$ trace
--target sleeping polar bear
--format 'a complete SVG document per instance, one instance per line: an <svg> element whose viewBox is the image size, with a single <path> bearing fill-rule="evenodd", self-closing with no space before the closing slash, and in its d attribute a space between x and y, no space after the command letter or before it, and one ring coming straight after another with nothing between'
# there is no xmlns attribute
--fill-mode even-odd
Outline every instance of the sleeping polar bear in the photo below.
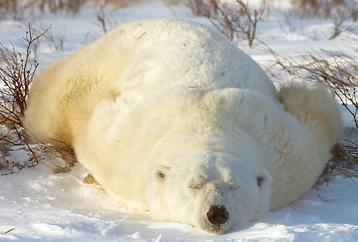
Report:
<svg viewBox="0 0 358 242"><path fill-rule="evenodd" d="M64 142L72 146L80 163L109 191L124 201L128 207L149 211L154 219L187 223L214 233L224 233L236 224L257 219L265 215L268 211L288 204L307 192L321 173L330 157L330 150L340 136L341 122L337 105L332 95L320 87L292 84L284 87L277 93L271 81L260 67L250 58L213 29L189 22L173 20L149 20L120 26L102 38L42 71L31 89L24 125L38 139L58 145Z"/></svg>

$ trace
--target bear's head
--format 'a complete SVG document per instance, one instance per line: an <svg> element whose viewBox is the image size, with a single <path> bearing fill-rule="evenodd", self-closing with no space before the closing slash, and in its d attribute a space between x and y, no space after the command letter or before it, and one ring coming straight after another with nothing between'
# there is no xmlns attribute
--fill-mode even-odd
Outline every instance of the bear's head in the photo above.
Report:
<svg viewBox="0 0 358 242"><path fill-rule="evenodd" d="M253 165L234 156L227 154L206 151L191 154L187 154L171 165L159 165L153 168L151 179L147 193L147 199L152 217L161 220L167 220L187 223L213 233L223 233L227 231L234 225L256 219L268 212L270 204L271 184L271 177L261 166Z"/></svg>

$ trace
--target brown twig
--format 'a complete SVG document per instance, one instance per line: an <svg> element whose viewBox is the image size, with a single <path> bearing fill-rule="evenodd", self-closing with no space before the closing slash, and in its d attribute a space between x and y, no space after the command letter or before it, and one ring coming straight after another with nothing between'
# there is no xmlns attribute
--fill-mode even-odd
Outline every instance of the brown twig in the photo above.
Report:
<svg viewBox="0 0 358 242"><path fill-rule="evenodd" d="M274 61L273 66L278 66L294 80L318 82L324 84L334 93L346 110L352 117L356 127L358 128L358 98L357 94L358 88L358 61L351 57L342 53L332 52L333 51L322 50L322 54L316 53L309 53L296 57L283 57L279 55L267 45L261 41L260 41L272 54Z"/></svg>
<svg viewBox="0 0 358 242"><path fill-rule="evenodd" d="M12 229L9 229L2 234L6 234L5 235L15 230L15 228L10 228Z"/></svg>
<svg viewBox="0 0 358 242"><path fill-rule="evenodd" d="M209 18L212 23L220 29L222 33L226 35L230 40L234 40L234 38L238 38L243 36L248 41L248 45L252 47L256 37L257 27L267 9L267 0L261 0L260 4L258 9L252 9L246 2L241 0L237 0L232 3L223 3L219 0L212 0L208 1L198 0L191 0L187 1L187 5L192 9L195 14L203 16Z"/></svg>
<svg viewBox="0 0 358 242"><path fill-rule="evenodd" d="M342 53L322 50L323 54L313 53L309 53L296 57L282 57L263 41L258 40L262 45L266 47L273 57L273 64L270 68L277 66L293 80L300 81L309 81L322 83L329 87L341 102L342 104L351 115L358 129L358 102L357 95L358 81L357 77L358 71L358 61ZM340 174L347 177L358 177L358 146L357 142L350 140L343 140L333 148L332 152L333 156L315 186L318 196L325 200L319 193L317 187L329 181L334 174Z"/></svg>
<svg viewBox="0 0 358 242"><path fill-rule="evenodd" d="M5 66L0 66L0 80L5 87L0 89L0 128L9 130L6 135L1 135L1 145L10 147L22 145L25 151L29 152L31 155L27 163L28 164L16 164L20 168L32 166L38 163L38 159L36 153L28 143L23 127L22 123L27 105L27 100L31 83L33 82L39 63L32 58L33 45L49 30L47 29L39 34L35 34L29 22L28 24L28 28L23 39L26 45L25 53L18 52L12 44L11 50L6 48L0 42L0 52L5 62ZM8 160L7 156L1 155L2 165L6 164L10 167L14 166L13 162Z"/></svg>
<svg viewBox="0 0 358 242"><path fill-rule="evenodd" d="M108 32L107 22L107 18L104 10L104 6L102 3L99 7L99 9L96 13L96 18L101 27L101 28L105 34L106 33Z"/></svg>

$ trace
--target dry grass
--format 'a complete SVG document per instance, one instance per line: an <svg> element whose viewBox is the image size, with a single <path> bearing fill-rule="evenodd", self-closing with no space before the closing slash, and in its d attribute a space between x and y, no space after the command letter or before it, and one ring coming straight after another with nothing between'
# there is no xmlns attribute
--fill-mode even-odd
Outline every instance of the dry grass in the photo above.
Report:
<svg viewBox="0 0 358 242"><path fill-rule="evenodd" d="M333 30L331 35L328 39L334 39L339 36L342 32L353 31L357 31L356 23L358 19L358 2L354 0L297 0L292 2L298 7L294 8L289 15L294 15L302 17L313 17L326 18L330 19L333 25Z"/></svg>
<svg viewBox="0 0 358 242"><path fill-rule="evenodd" d="M335 8L331 13L330 18L333 24L333 32L329 39L334 39L338 37L342 32L353 31L354 31L356 25L357 15L356 17L357 14L352 15L352 10L347 8L348 7L338 7L340 8ZM347 24L350 20L352 24ZM358 11L358 9L357 9L353 11ZM356 16L353 19L352 16Z"/></svg>
<svg viewBox="0 0 358 242"><path fill-rule="evenodd" d="M317 194L321 199L325 201L329 201L322 192L323 185L327 185L336 175L340 175L346 177L353 177L358 178L358 143L350 141L345 140L335 146L332 151L332 157L321 175L314 186Z"/></svg>
<svg viewBox="0 0 358 242"><path fill-rule="evenodd" d="M65 35L57 36L55 37L52 31L49 30L44 36L44 37L47 41L50 47L51 46L54 50L59 51L64 51L65 39Z"/></svg>
<svg viewBox="0 0 358 242"><path fill-rule="evenodd" d="M112 6L114 8L119 8L126 7L134 5L137 5L141 3L143 3L147 0L105 0L99 5Z"/></svg>
<svg viewBox="0 0 358 242"><path fill-rule="evenodd" d="M99 0L101 1L93 0L0 0L0 19L5 18L10 18L18 20L26 19L29 15L33 16L33 15L41 13L43 14L48 12L55 13L61 13L76 14L82 9L92 7L90 8L101 6L99 5L110 6L116 8L126 7L146 1L144 0Z"/></svg>
<svg viewBox="0 0 358 242"><path fill-rule="evenodd" d="M25 35L24 39L26 46L25 53L21 53L16 50L14 46L10 49L5 48L1 43L0 48L0 53L5 63L5 67L0 67L0 80L5 87L0 93L0 119L3 120L3 124L9 125L11 129L16 128L12 126L18 126L22 127L22 121L26 107L26 100L28 96L31 83L32 83L39 64L35 59L31 58L34 48L36 42L46 33L48 29L41 33L35 34L29 23L28 25L28 29Z"/></svg>
<svg viewBox="0 0 358 242"><path fill-rule="evenodd" d="M274 58L274 62L273 66L279 66L292 80L318 82L323 84L329 88L336 96L351 116L354 121L356 128L358 128L358 98L357 94L358 88L358 61L355 59L341 52L335 52L322 50L322 54L316 53L309 53L296 57L287 57L285 58L280 56L270 48L268 47Z"/></svg>
<svg viewBox="0 0 358 242"><path fill-rule="evenodd" d="M297 6L296 10L301 16L306 17L322 17L327 18L331 17L332 12L333 12L340 8L344 8L348 10L350 17L354 20L356 20L358 16L358 6L355 0L293 0L293 4Z"/></svg>
<svg viewBox="0 0 358 242"><path fill-rule="evenodd" d="M232 3L221 2L220 0L211 0L207 1L203 0L187 0L185 4L192 9L193 13L200 16L204 16L210 19L213 23L224 34L231 40L238 38L247 39L249 47L252 47L256 37L257 27L268 7L266 0L261 0L258 8L251 8L246 1L238 0Z"/></svg>
<svg viewBox="0 0 358 242"><path fill-rule="evenodd" d="M112 18L111 17L110 12L106 11L108 10L108 3L103 3L98 6L98 9L95 14L97 22L99 26L103 33L104 34L105 34L111 30L117 25L116 21Z"/></svg>
<svg viewBox="0 0 358 242"><path fill-rule="evenodd" d="M73 163L71 150L67 151L58 150L57 148L50 145L38 143L39 144L29 144L26 133L23 126L24 115L27 107L27 100L31 84L34 80L39 64L34 57L34 53L38 45L39 40L47 33L48 29L39 33L35 33L29 23L28 28L23 39L26 47L24 52L19 51L13 46L9 49L0 43L0 53L4 63L0 67L0 81L4 87L0 89L0 169L5 170L11 173L23 168L36 166L35 165L46 160L46 164L54 169L66 171ZM10 155L17 152L22 153L22 158L15 158ZM70 161L62 164L59 159Z"/></svg>
<svg viewBox="0 0 358 242"><path fill-rule="evenodd" d="M71 13L73 14L78 12L81 8L87 1L85 0L32 0L34 1L30 1L29 5L32 9L37 8L43 13L48 11L53 13L58 12L64 12Z"/></svg>
<svg viewBox="0 0 358 242"><path fill-rule="evenodd" d="M35 35L29 23L28 25L28 29L25 35L24 40L26 44L26 48L25 53L18 52L13 45L11 49L5 48L1 43L0 48L0 52L5 63L4 65L0 67L0 80L4 87L0 89L0 111L1 139L0 146L2 147L1 160L1 166L11 169L31 166L36 165L38 161L36 153L26 141L25 133L23 127L22 122L26 108L26 100L28 96L30 85L34 78L35 73L38 67L38 62L31 58L34 43L45 34L45 32ZM22 148L31 154L26 164L21 164L21 162L13 161L7 158L10 152Z"/></svg>
<svg viewBox="0 0 358 242"><path fill-rule="evenodd" d="M350 114L355 123L356 128L358 128L358 121L357 117L358 109L357 89L358 85L358 64L357 60L339 52L322 51L322 54L314 53L310 53L297 57L282 57L263 42L262 43L269 49L273 56L274 61L273 65L267 69L277 66L293 81L303 81L318 82L323 84L329 88L336 96L345 108ZM323 173L315 185L318 193L320 185L329 181L334 175L339 174L348 177L358 177L358 141L352 138L346 138L333 148L332 153L332 158L326 167ZM271 71L270 74L276 77Z"/></svg>
<svg viewBox="0 0 358 242"><path fill-rule="evenodd" d="M73 14L77 13L84 5L89 2L86 0L0 0L0 18L5 18L10 17L14 19L19 20L23 19L29 14L34 14L40 12L42 13L49 12L53 13L62 12Z"/></svg>
<svg viewBox="0 0 358 242"><path fill-rule="evenodd" d="M99 24L104 34L108 32L108 22L107 17L105 13L105 9L104 11L105 6L100 4L99 9L96 13L96 17L97 21Z"/></svg>

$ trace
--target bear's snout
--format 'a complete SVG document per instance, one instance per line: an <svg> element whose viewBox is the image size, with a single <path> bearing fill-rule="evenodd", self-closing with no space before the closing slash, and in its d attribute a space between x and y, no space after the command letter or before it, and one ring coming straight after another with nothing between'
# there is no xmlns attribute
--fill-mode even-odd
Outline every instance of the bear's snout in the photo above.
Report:
<svg viewBox="0 0 358 242"><path fill-rule="evenodd" d="M228 221L229 217L229 214L227 210L224 206L211 206L209 209L209 210L206 215L209 222L217 228L220 229L220 225L224 224Z"/></svg>

